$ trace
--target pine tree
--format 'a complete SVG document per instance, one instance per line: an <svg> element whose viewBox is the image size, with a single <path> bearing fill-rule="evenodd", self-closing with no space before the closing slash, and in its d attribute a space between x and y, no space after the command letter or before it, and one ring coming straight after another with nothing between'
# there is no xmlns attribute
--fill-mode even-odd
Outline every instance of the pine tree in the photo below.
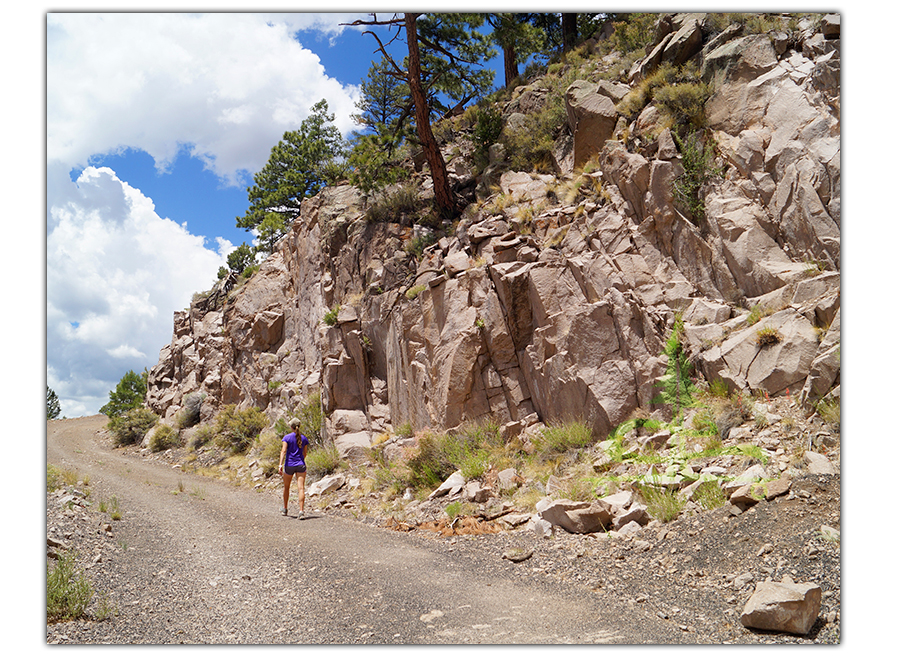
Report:
<svg viewBox="0 0 900 656"><path fill-rule="evenodd" d="M417 135L432 176L436 209L445 218L457 215L460 209L452 191L444 160L431 126L434 116L451 115L473 99L489 90L492 84L493 73L481 64L494 54L488 37L477 30L484 22L484 14L441 13L437 14L404 13L380 21L374 13L371 20L353 22L357 26L385 26L393 31L392 41L405 34L408 55L402 66L390 56L383 41L374 32L368 31L378 42L380 51L387 63L387 70L393 75L405 77L413 103L414 119ZM449 100L453 105L445 104L444 99Z"/></svg>
<svg viewBox="0 0 900 656"><path fill-rule="evenodd" d="M250 205L245 215L237 218L237 226L257 232L259 237L258 251L270 253L279 239L286 234L288 226L299 214L302 200L317 193L325 186L329 178L330 166L345 153L346 144L334 123L334 114L328 114L328 104L323 98L313 106L308 117L303 120L299 130L285 132L281 141L273 147L268 162L254 177L254 185L247 189Z"/></svg>
<svg viewBox="0 0 900 656"><path fill-rule="evenodd" d="M402 138L402 128L411 111L412 102L408 85L404 77L399 77L392 72L390 62L384 57L378 62L373 62L369 69L367 79L362 81L361 86L362 95L356 106L360 113L352 117L357 124L363 127L365 133L375 135L392 149Z"/></svg>
<svg viewBox="0 0 900 656"><path fill-rule="evenodd" d="M100 408L100 413L112 418L123 414L129 410L139 407L144 403L147 390L147 375L146 370L142 376L130 369L119 382L114 390L109 392L109 402Z"/></svg>
<svg viewBox="0 0 900 656"><path fill-rule="evenodd" d="M47 385L47 420L57 419L61 412L59 400L57 394Z"/></svg>

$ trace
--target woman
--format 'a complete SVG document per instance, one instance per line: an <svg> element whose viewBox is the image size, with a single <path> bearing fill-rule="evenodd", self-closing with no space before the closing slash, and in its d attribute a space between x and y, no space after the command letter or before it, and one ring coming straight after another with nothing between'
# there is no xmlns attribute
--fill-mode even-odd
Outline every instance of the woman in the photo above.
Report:
<svg viewBox="0 0 900 656"><path fill-rule="evenodd" d="M309 441L305 435L300 434L298 439L299 420L294 418L288 423L292 432L284 436L278 472L282 475L284 487L283 494L283 506L282 515L287 515L287 509L290 492L290 484L295 474L298 486L299 508L298 518L304 518L306 468L305 459Z"/></svg>

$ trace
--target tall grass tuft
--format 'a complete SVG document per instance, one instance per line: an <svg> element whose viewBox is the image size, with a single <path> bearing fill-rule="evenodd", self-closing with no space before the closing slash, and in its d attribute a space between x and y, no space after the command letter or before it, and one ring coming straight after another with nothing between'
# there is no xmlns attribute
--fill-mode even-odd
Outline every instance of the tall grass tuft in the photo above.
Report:
<svg viewBox="0 0 900 656"><path fill-rule="evenodd" d="M92 587L82 571L75 564L75 555L70 552L64 552L59 555L57 563L52 569L48 563L46 580L47 586L47 622L66 621L80 618L86 614L86 610L93 594Z"/></svg>
<svg viewBox="0 0 900 656"><path fill-rule="evenodd" d="M577 421L562 422L554 423L545 428L532 440L538 453L545 457L551 457L556 454L564 453L569 450L587 447L594 441L592 428L585 422Z"/></svg>

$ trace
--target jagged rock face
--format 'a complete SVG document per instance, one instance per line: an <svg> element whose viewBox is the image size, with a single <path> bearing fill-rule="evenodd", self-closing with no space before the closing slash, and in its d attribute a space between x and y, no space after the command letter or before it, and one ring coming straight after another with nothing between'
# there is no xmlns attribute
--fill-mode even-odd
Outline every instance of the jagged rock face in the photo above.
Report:
<svg viewBox="0 0 900 656"><path fill-rule="evenodd" d="M706 108L724 174L704 186L705 217L689 220L673 201L672 184L684 171L682 159L667 128L644 147L611 139L624 119L609 110L624 93L623 84L576 82L568 91L569 150L560 157L577 163L596 155L600 170L590 178L604 194L569 204L549 200L566 177L501 170L496 153L489 172L511 204L501 208L486 201L469 207L452 233L444 235L417 260L403 248L422 228L365 221L363 196L350 185L327 189L305 203L291 230L259 271L223 303L199 303L175 315L173 338L150 373L148 400L153 409L171 419L191 391L205 394L200 417L208 419L225 403L265 407L273 419L319 388L328 429L346 458L369 446L372 436L408 422L414 429L445 429L490 416L510 435L540 423L584 418L603 436L639 407L650 408L666 363L660 352L678 311L685 322L683 342L702 378L723 380L734 389L800 393L810 400L840 393L840 178L839 49L833 21L826 21L830 36L808 30L793 50L778 39L758 38L729 29L709 39L702 14L684 14L661 19L658 42L631 73L637 81L661 61L683 62L694 57L716 89ZM503 110L509 121L544 106L548 88L537 81ZM646 110L628 129L633 136L657 120ZM327 310L340 304L333 326L322 322ZM763 327L779 337L770 343L759 338ZM764 312L759 322L747 321L753 307Z"/></svg>

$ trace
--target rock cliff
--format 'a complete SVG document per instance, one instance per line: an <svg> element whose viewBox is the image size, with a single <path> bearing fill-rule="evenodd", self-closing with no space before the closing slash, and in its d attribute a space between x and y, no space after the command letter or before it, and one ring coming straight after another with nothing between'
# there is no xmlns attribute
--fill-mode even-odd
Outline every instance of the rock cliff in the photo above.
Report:
<svg viewBox="0 0 900 656"><path fill-rule="evenodd" d="M367 210L375 202L350 185L331 187L306 200L289 233L249 280L238 286L227 280L174 316L174 337L150 372L148 402L153 410L171 421L192 393L202 393L201 418L208 421L225 404L261 407L274 419L311 393L320 390L329 433L345 457L404 425L447 429L490 415L512 436L538 424L573 418L586 420L603 436L641 407L651 411L665 367L663 345L679 314L684 323L683 342L699 378L723 381L732 389L796 395L809 402L840 395L840 24L831 18L790 31L745 35L738 25L715 32L707 14L661 15L649 53L612 81L600 75L622 64L613 57L591 59L564 92L566 114L559 128L551 173L510 170L501 147L491 148L491 163L482 171L474 163L471 127L464 116L456 118L444 151L457 190L472 200L457 223L434 230L402 216L375 221ZM623 99L662 65L693 62L712 92L705 104L705 143L715 145L714 173L698 189L704 210L694 215L672 191L687 169L685 146L654 101L633 114L623 109ZM545 104L551 86L545 76L517 89L503 109L506 130L514 129ZM429 180L419 173L419 195L427 200Z"/></svg>

